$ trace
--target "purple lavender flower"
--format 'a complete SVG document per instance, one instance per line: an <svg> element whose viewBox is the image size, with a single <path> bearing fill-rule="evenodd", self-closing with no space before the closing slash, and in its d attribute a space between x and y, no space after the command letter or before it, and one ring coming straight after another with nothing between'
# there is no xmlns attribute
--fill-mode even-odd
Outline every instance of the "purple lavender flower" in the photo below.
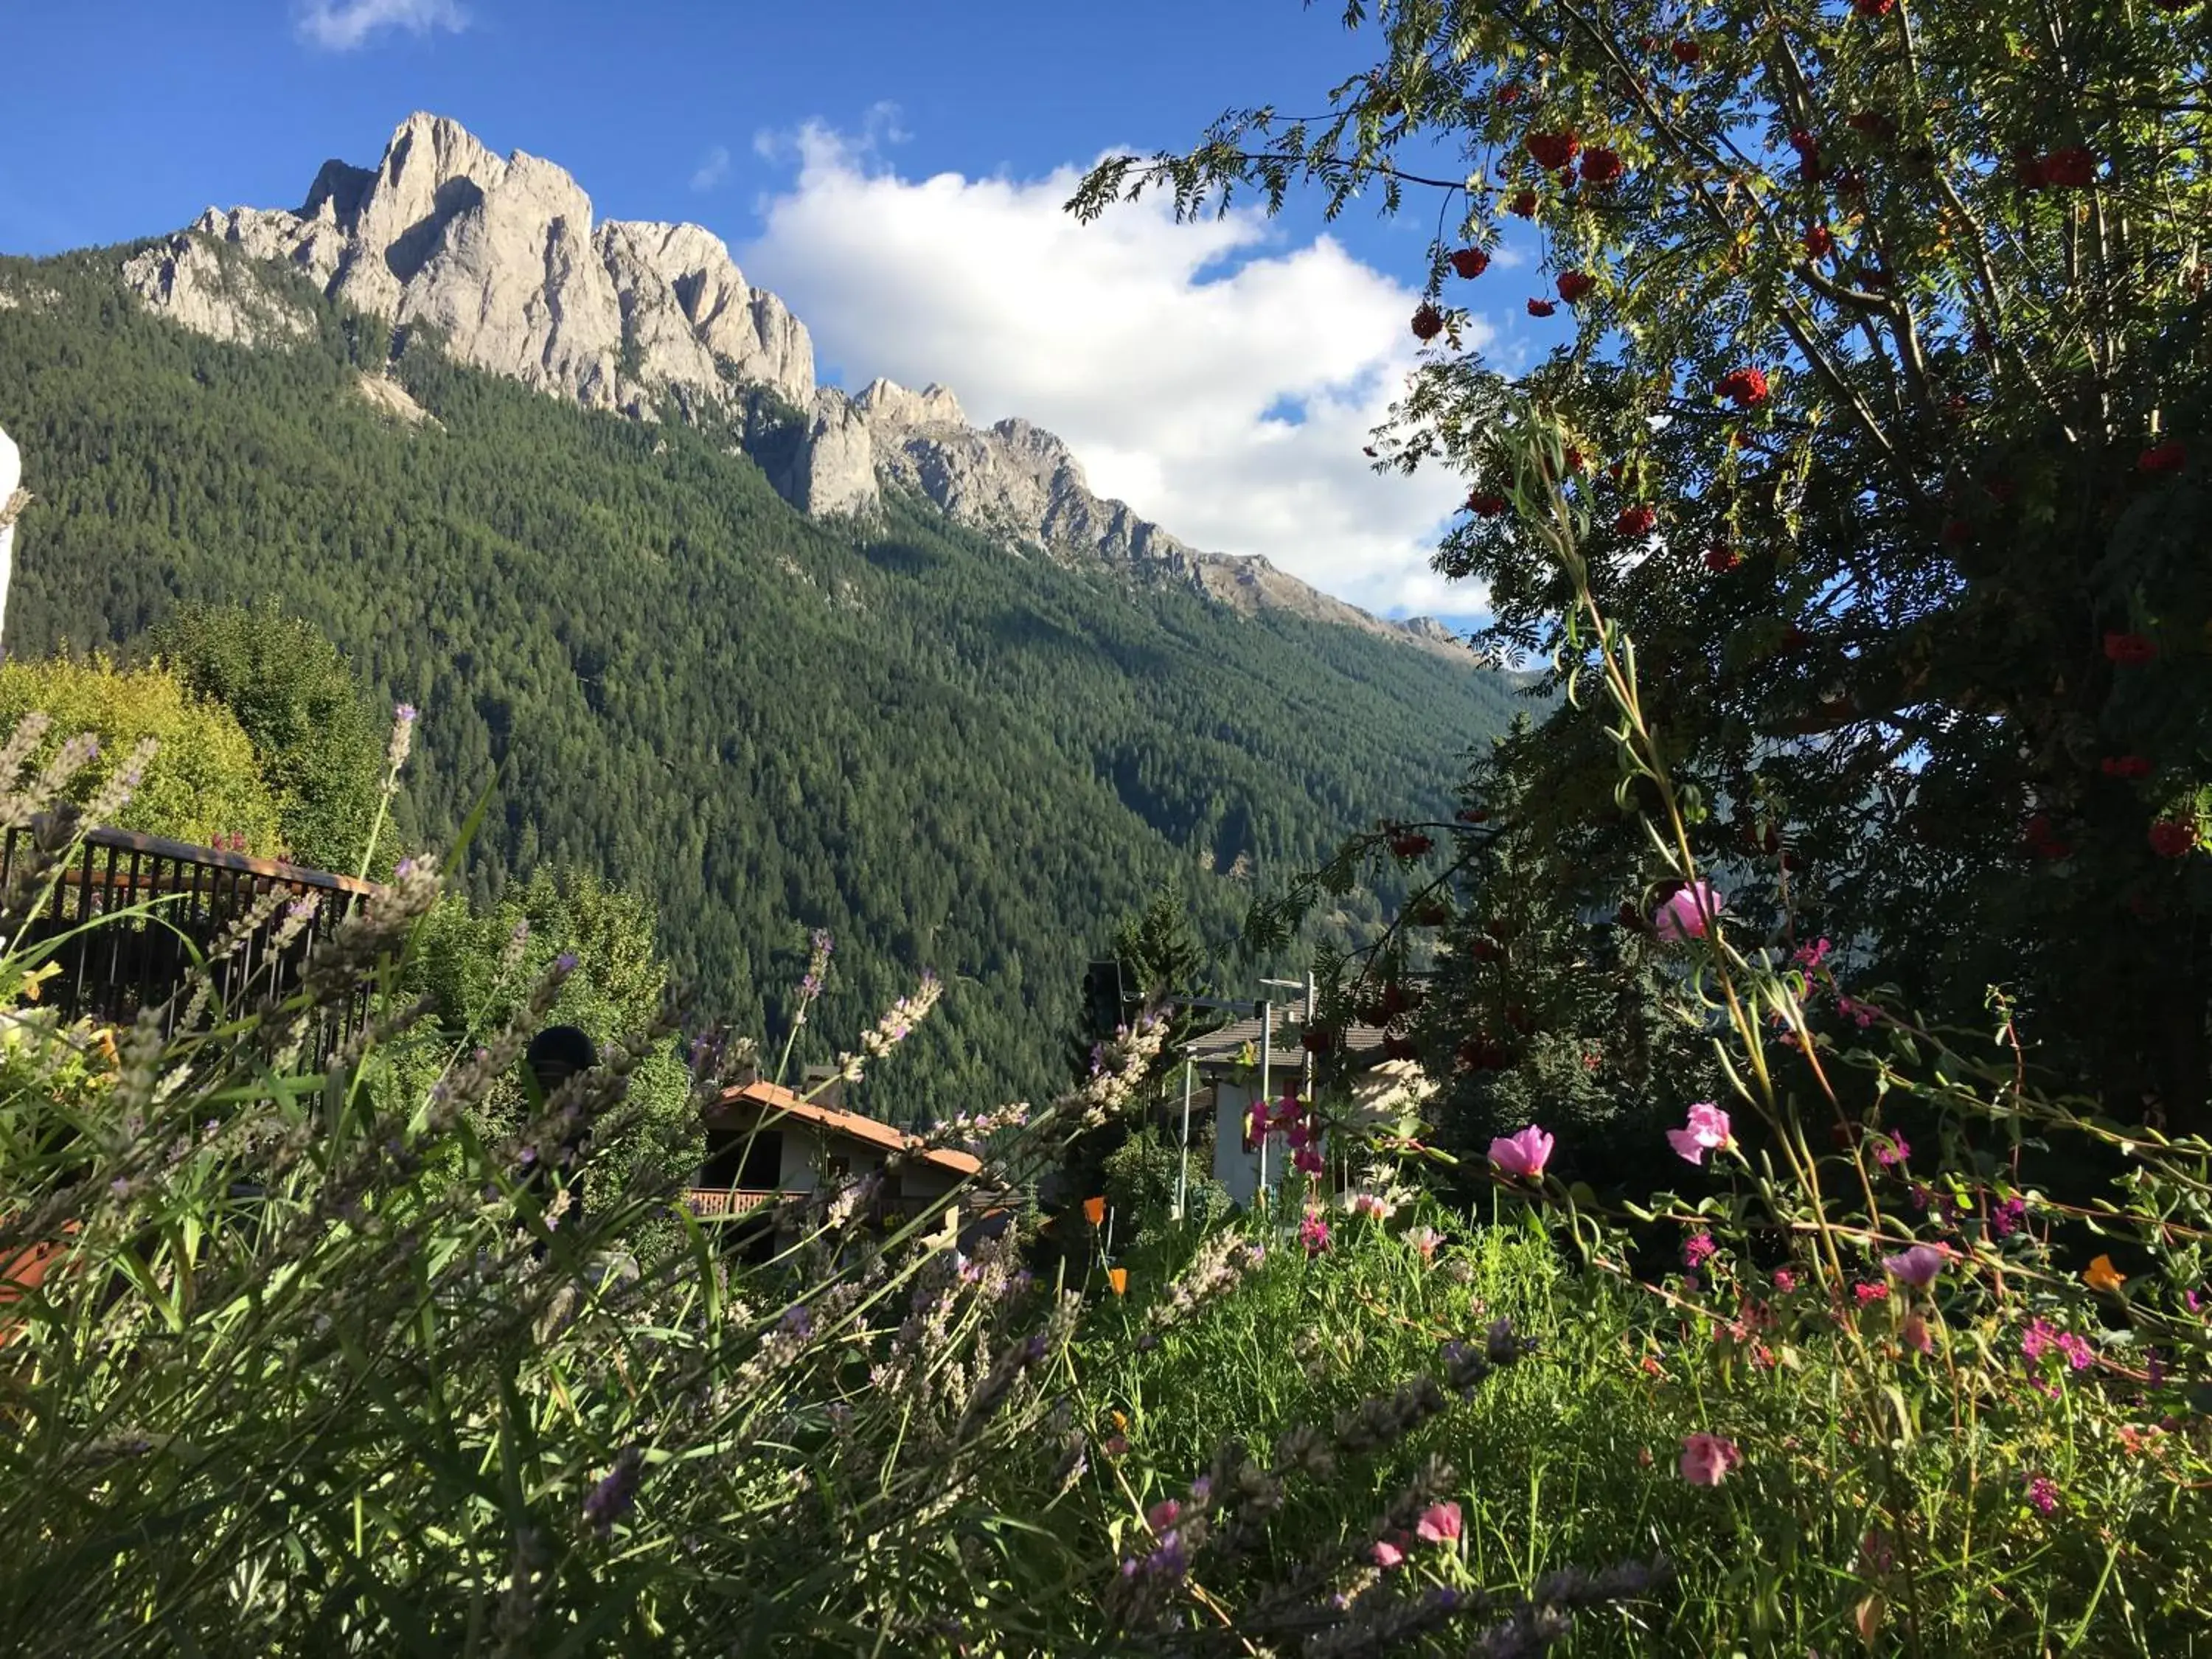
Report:
<svg viewBox="0 0 2212 1659"><path fill-rule="evenodd" d="M594 1487L583 1504L583 1517L604 1540L610 1535L615 1524L628 1516L633 1508L642 1468L642 1453L635 1444L622 1449L611 1470Z"/></svg>

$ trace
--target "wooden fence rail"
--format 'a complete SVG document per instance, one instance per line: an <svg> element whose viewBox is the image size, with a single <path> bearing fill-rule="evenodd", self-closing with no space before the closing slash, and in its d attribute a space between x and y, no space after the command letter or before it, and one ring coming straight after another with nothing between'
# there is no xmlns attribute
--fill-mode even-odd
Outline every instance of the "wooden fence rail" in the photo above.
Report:
<svg viewBox="0 0 2212 1659"><path fill-rule="evenodd" d="M52 873L52 890L24 927L24 942L52 945L49 960L59 969L41 987L42 1000L70 1015L113 1025L129 1024L143 1008L165 1005L172 1032L185 1000L172 995L222 934L277 895L278 902L213 970L217 1006L296 991L308 954L375 884L345 876L124 830L97 829L87 833L65 866ZM318 1063L368 1016L368 989L356 990L342 1016L324 1022L311 1057ZM0 892L27 869L40 826L10 830L0 842ZM293 907L310 907L285 938Z"/></svg>

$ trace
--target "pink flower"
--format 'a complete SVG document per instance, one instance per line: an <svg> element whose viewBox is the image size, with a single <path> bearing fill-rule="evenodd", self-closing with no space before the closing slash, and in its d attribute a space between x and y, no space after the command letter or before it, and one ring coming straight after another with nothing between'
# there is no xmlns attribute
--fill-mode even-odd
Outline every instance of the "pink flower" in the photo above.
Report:
<svg viewBox="0 0 2212 1659"><path fill-rule="evenodd" d="M1911 1146L1901 1133L1893 1133L1876 1143L1873 1156L1878 1165L1886 1168L1903 1165L1910 1157Z"/></svg>
<svg viewBox="0 0 2212 1659"><path fill-rule="evenodd" d="M1831 941L1824 936L1808 945L1800 946L1793 955L1796 963L1809 971L1818 971L1832 949Z"/></svg>
<svg viewBox="0 0 2212 1659"><path fill-rule="evenodd" d="M1736 1443L1724 1437L1704 1433L1693 1433L1684 1437L1679 1468L1682 1478L1693 1486L1717 1486L1742 1462L1742 1453Z"/></svg>
<svg viewBox="0 0 2212 1659"><path fill-rule="evenodd" d="M1330 1241L1330 1231L1327 1222L1317 1212L1308 1212L1301 1224L1299 1237L1310 1256L1316 1256L1328 1249Z"/></svg>
<svg viewBox="0 0 2212 1659"><path fill-rule="evenodd" d="M1777 1291L1785 1293L1796 1291L1798 1285L1798 1276L1790 1268L1776 1269L1772 1276L1772 1281Z"/></svg>
<svg viewBox="0 0 2212 1659"><path fill-rule="evenodd" d="M1405 1237L1407 1243L1411 1243L1425 1261L1432 1260L1437 1249L1443 1239L1443 1235L1434 1229L1423 1225L1408 1230Z"/></svg>
<svg viewBox="0 0 2212 1659"><path fill-rule="evenodd" d="M1553 1149L1555 1137L1532 1124L1510 1138L1494 1139L1489 1149L1489 1159L1494 1167L1508 1175L1540 1181Z"/></svg>
<svg viewBox="0 0 2212 1659"><path fill-rule="evenodd" d="M2058 1505L2059 1492L2055 1483L2046 1476L2039 1474L2028 1478L2026 1492L2027 1501L2045 1516L2052 1514Z"/></svg>
<svg viewBox="0 0 2212 1659"><path fill-rule="evenodd" d="M1706 1151L1729 1148L1734 1146L1729 1115L1712 1103L1698 1103L1689 1107L1686 1128L1667 1130L1666 1138L1678 1155L1694 1164L1702 1164Z"/></svg>
<svg viewBox="0 0 2212 1659"><path fill-rule="evenodd" d="M1401 1565L1405 1558L1403 1550L1396 1544L1385 1540L1378 1540L1371 1547L1370 1558L1376 1566L1387 1571Z"/></svg>
<svg viewBox="0 0 2212 1659"><path fill-rule="evenodd" d="M2084 1339L2072 1332L2059 1333L2056 1340L2058 1349L2066 1358L2071 1370L2078 1370L2087 1368L2094 1361L2094 1352Z"/></svg>
<svg viewBox="0 0 2212 1659"><path fill-rule="evenodd" d="M1653 917L1654 928L1659 939L1678 942L1706 936L1710 923L1724 908L1725 897L1712 889L1710 884L1699 879L1680 889L1660 906Z"/></svg>
<svg viewBox="0 0 2212 1659"><path fill-rule="evenodd" d="M1292 1153L1292 1162L1294 1168L1303 1174L1319 1175L1325 1171L1326 1164L1323 1156L1316 1147L1309 1145L1299 1148Z"/></svg>
<svg viewBox="0 0 2212 1659"><path fill-rule="evenodd" d="M1449 1543L1459 1539L1462 1533L1462 1507L1455 1502L1433 1504L1420 1515L1415 1528L1416 1535L1424 1541L1433 1544Z"/></svg>
<svg viewBox="0 0 2212 1659"><path fill-rule="evenodd" d="M1853 1285L1854 1296L1862 1307L1875 1302L1886 1299L1889 1293L1888 1285L1881 1283L1863 1282Z"/></svg>
<svg viewBox="0 0 2212 1659"><path fill-rule="evenodd" d="M1180 1516L1181 1508L1179 1501L1170 1498L1154 1504L1146 1513L1147 1523L1155 1534L1162 1534L1174 1527Z"/></svg>
<svg viewBox="0 0 2212 1659"><path fill-rule="evenodd" d="M1883 1258L1882 1265L1890 1274L1903 1282L1917 1287L1923 1287L1932 1283L1943 1267L1945 1254L1939 1247L1923 1243L1913 1244L1903 1251Z"/></svg>
<svg viewBox="0 0 2212 1659"><path fill-rule="evenodd" d="M2057 1329L2043 1319L2039 1317L2031 1321L2021 1336L2022 1358L2031 1364L2038 1363L2053 1344L2057 1335Z"/></svg>
<svg viewBox="0 0 2212 1659"><path fill-rule="evenodd" d="M1686 1265L1694 1270L1716 1254L1718 1247L1709 1232L1701 1231L1686 1240L1683 1247L1682 1255Z"/></svg>
<svg viewBox="0 0 2212 1659"><path fill-rule="evenodd" d="M1909 1346L1923 1355L1933 1354L1935 1346L1931 1328L1921 1314L1916 1312L1908 1316L1900 1327L1900 1338Z"/></svg>

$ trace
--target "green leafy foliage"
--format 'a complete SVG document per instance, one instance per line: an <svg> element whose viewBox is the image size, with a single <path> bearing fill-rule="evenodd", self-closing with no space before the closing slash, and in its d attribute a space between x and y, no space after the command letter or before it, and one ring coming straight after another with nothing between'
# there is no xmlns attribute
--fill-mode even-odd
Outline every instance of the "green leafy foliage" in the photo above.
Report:
<svg viewBox="0 0 2212 1659"><path fill-rule="evenodd" d="M1497 652L1547 659L1558 690L1589 665L1589 640L1567 634L1579 583L1634 641L1636 677L1684 791L1693 845L1744 919L1828 933L1932 1017L1969 1019L1991 982L2011 986L2039 1062L2092 1088L2112 1111L2195 1130L2211 1126L2212 887L2200 805L2209 588L2200 557L2208 442L2202 7L2097 4L2058 22L2028 0L1707 7L1386 3L1348 12L1375 57L1316 119L1234 112L1190 151L1102 166L1077 199L1090 212L1137 187L1168 190L1188 212L1310 185L1338 210L1363 191L1437 211L1425 336L1436 341L1379 463L1402 470L1440 461L1468 476L1472 508L1444 540L1439 568L1486 585ZM1553 865L1559 892L1603 915L1655 877L1638 791L1616 769L1602 700L1566 701L1524 759L1524 811L1539 836L1572 851ZM1572 331L1541 362L1512 377L1463 349L1471 317L1525 292L1457 252L1493 251L1520 220L1540 237L1543 289ZM1529 409L1565 424L1577 562L1560 560L1531 520L1542 498L1499 442Z"/></svg>
<svg viewBox="0 0 2212 1659"><path fill-rule="evenodd" d="M347 659L317 629L263 604L253 608L188 606L173 614L148 636L144 646L197 696L220 703L234 715L252 742L262 775L278 798L283 844L293 860L312 867L350 873L356 870L366 848L381 779L386 722L370 709Z"/></svg>
<svg viewBox="0 0 2212 1659"><path fill-rule="evenodd" d="M1062 1077L1084 963L1107 942L1091 929L1179 874L1207 937L1228 935L1252 892L1314 856L1375 802L1416 804L1437 793L1431 759L1499 724L1508 684L1422 652L1276 615L1243 619L1183 592L1133 588L1114 574L1016 557L903 501L860 538L793 514L743 453L744 426L643 425L579 410L448 362L410 330L394 371L438 423L409 427L383 417L358 395L356 362L383 362L356 319L323 310L319 339L258 352L191 336L141 313L116 287L114 254L85 255L30 268L55 304L0 312L0 419L22 445L39 500L22 522L8 627L16 649L140 641L182 605L273 603L331 638L384 706L406 700L423 710L401 827L415 845L444 845L488 790L488 815L461 878L480 903L544 863L580 866L654 899L669 962L700 1001L779 1046L811 926L828 926L843 945L837 979L793 1066L826 1061L815 1032L860 1027L932 968L949 989L913 1063L854 1091L867 1110L907 1121L1044 1094ZM1378 922L1389 894L1357 896L1340 924L1353 933Z"/></svg>
<svg viewBox="0 0 2212 1659"><path fill-rule="evenodd" d="M282 848L281 808L258 769L253 747L234 716L222 705L198 698L173 674L159 667L120 667L103 656L0 664L0 727L12 731L22 718L36 711L52 718L38 753L50 761L69 740L88 732L99 740L100 753L71 782L72 798L82 804L112 788L118 774L132 767L137 747L149 739L158 745L137 787L113 817L113 826L208 846L219 836L243 838L244 850L270 857Z"/></svg>

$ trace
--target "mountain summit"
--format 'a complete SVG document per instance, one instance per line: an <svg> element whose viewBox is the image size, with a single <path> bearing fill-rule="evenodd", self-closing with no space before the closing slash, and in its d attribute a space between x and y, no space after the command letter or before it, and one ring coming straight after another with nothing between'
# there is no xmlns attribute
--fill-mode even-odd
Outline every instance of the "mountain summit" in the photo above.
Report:
<svg viewBox="0 0 2212 1659"><path fill-rule="evenodd" d="M663 413L732 415L766 438L756 453L781 493L811 516L866 518L879 513L886 488L925 498L951 520L1012 548L1072 563L1104 562L1152 583L1187 586L1238 611L1279 610L1463 656L1449 633L1426 617L1392 623L1314 589L1261 559L1200 551L1089 487L1079 464L1060 439L1018 418L972 427L952 392L934 385L916 392L879 378L856 397L815 383L812 343L805 326L774 293L749 285L720 239L697 225L594 220L591 199L561 167L519 151L502 160L452 119L417 112L398 127L375 169L326 161L299 210L210 209L191 226L131 256L125 278L148 306L198 331L251 344L283 344L313 330L312 315L266 273L281 266L334 298L406 331L428 326L457 359L585 405L651 421Z"/></svg>

